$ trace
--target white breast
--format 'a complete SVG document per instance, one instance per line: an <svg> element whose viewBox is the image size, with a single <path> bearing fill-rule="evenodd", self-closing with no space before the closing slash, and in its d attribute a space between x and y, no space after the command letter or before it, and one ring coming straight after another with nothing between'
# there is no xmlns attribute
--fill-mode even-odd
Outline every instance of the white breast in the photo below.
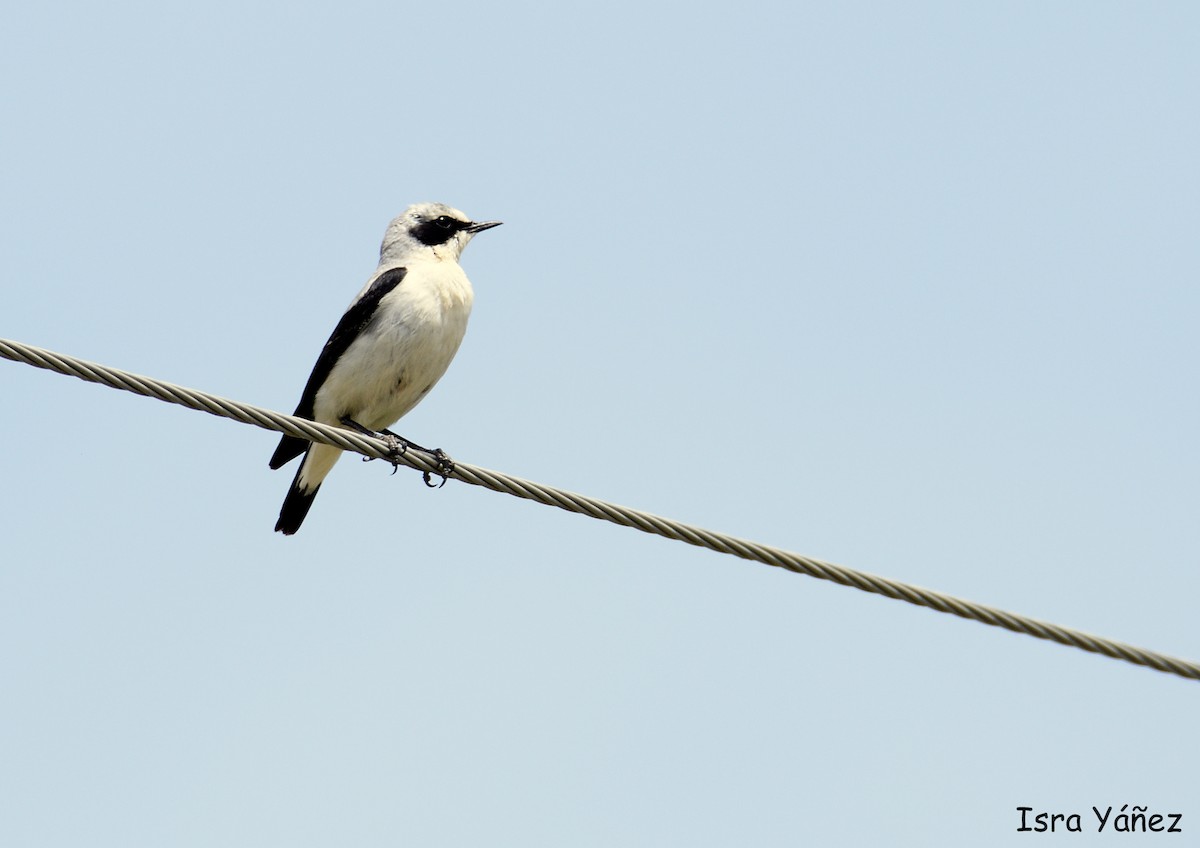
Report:
<svg viewBox="0 0 1200 848"><path fill-rule="evenodd" d="M445 373L465 334L473 298L471 286L460 266L454 261L429 261L410 266L401 284L382 299L370 325L339 360L315 398L315 419L336 425L344 414L366 427L377 430L390 426L414 407Z"/></svg>

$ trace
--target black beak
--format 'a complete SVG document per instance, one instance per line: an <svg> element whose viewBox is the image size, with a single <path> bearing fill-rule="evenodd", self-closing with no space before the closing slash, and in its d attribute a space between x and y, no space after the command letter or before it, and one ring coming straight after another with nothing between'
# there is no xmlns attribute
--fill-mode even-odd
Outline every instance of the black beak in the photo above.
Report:
<svg viewBox="0 0 1200 848"><path fill-rule="evenodd" d="M462 229L467 233L474 234L500 225L504 222L496 221L489 221L491 222L471 223Z"/></svg>

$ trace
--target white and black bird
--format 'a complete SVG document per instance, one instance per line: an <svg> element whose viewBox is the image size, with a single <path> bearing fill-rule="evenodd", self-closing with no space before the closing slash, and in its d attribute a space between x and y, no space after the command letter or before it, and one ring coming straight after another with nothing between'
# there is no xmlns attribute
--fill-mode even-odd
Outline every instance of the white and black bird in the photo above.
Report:
<svg viewBox="0 0 1200 848"><path fill-rule="evenodd" d="M445 373L464 336L473 300L473 289L458 260L473 235L502 223L497 221L476 223L454 208L436 202L413 205L389 224L382 243L378 268L341 318L319 356L294 414L320 423L345 426L364 433L385 436L397 448L420 447L384 429L413 409ZM269 463L276 470L297 456L305 455L280 510L275 530L291 536L302 525L322 482L342 454L340 449L291 436L283 436ZM447 457L439 450L434 452L451 468Z"/></svg>

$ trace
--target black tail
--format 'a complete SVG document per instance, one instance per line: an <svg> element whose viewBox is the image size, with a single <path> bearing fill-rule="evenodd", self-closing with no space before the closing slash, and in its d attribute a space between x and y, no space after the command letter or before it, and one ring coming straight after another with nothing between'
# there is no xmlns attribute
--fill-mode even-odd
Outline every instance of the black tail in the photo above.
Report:
<svg viewBox="0 0 1200 848"><path fill-rule="evenodd" d="M296 533L306 517L319 490L319 485L306 493L302 490L299 483L300 473L303 468L302 462L282 505L275 530L286 535L292 535Z"/></svg>

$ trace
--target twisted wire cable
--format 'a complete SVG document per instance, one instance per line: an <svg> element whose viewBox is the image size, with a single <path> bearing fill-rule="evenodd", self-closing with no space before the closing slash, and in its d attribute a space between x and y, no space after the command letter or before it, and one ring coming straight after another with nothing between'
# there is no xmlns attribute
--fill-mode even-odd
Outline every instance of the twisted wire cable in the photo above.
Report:
<svg viewBox="0 0 1200 848"><path fill-rule="evenodd" d="M923 607L1194 680L1200 680L1200 663L1184 660L919 587L775 548L508 475L503 473L456 461L451 476L464 482L682 542L851 587ZM439 474L437 458L414 449L395 459L382 440L172 384L10 340L0 339L0 357L267 429L335 446L371 457L398 461L423 472Z"/></svg>

